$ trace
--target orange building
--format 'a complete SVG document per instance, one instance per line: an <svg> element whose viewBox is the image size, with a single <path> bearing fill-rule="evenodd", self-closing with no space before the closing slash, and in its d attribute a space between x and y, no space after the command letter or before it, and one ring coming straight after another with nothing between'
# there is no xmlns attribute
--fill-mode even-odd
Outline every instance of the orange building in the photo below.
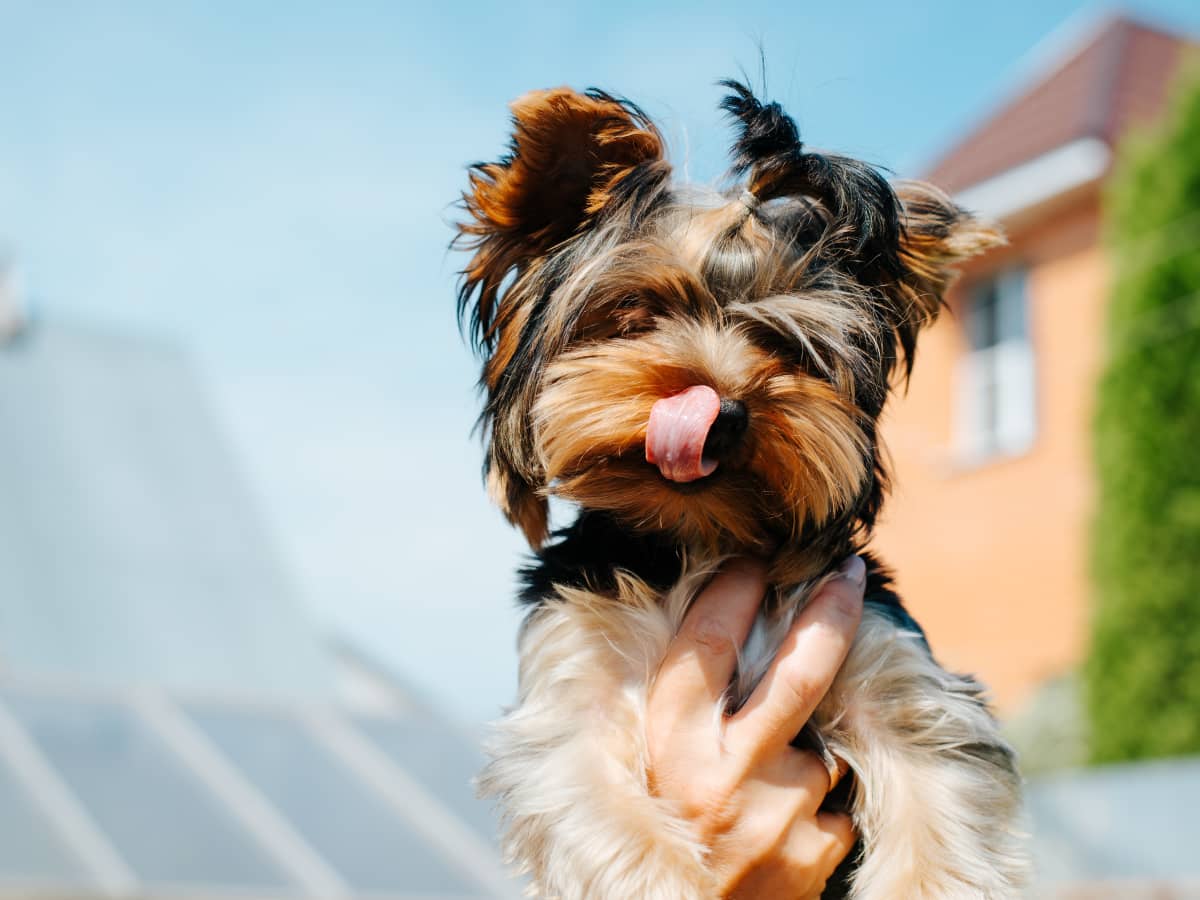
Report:
<svg viewBox="0 0 1200 900"><path fill-rule="evenodd" d="M1094 388L1102 366L1109 269L1101 232L1101 193L1119 140L1130 128L1151 121L1161 110L1189 42L1179 36L1118 17L1107 20L1075 40L1019 92L948 151L925 176L954 194L961 204L1004 224L1010 244L968 267L949 299L950 312L923 337L910 387L890 408L883 431L894 462L896 488L878 531L876 546L897 571L901 593L924 625L943 664L981 674L1005 713L1019 709L1042 681L1076 668L1086 649L1089 610L1088 531L1094 495L1090 440Z"/></svg>

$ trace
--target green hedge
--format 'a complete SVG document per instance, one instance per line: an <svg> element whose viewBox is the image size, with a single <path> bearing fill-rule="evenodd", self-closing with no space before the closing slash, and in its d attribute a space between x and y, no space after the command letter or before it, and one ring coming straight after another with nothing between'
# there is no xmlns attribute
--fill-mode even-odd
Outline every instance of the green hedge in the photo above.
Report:
<svg viewBox="0 0 1200 900"><path fill-rule="evenodd" d="M1107 357L1097 399L1094 438L1099 494L1091 548L1095 601L1090 656L1084 669L1094 762L1200 753L1200 69L1190 68L1179 83L1165 121L1155 131L1135 136L1123 144L1106 199L1106 230L1114 267L1109 310Z"/></svg>

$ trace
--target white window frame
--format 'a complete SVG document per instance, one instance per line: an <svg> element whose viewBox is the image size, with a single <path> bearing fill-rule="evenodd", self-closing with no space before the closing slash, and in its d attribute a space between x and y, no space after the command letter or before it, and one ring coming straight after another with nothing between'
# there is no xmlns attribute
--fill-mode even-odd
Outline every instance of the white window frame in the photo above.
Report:
<svg viewBox="0 0 1200 900"><path fill-rule="evenodd" d="M1025 269L1011 269L1000 272L977 284L970 290L962 319L967 349L957 364L956 379L955 442L957 456L962 464L972 466L1025 453L1032 447L1037 435L1036 361L1030 331L1030 307ZM987 330L989 343L982 345L975 336L984 325L976 318L983 314L983 299L990 291L995 293L989 312L995 319Z"/></svg>

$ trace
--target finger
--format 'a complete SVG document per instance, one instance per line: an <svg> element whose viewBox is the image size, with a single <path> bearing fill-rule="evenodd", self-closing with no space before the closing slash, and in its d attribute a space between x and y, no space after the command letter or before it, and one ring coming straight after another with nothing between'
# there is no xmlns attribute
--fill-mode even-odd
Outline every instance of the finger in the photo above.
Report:
<svg viewBox="0 0 1200 900"><path fill-rule="evenodd" d="M755 767L755 776L772 788L780 788L787 793L788 800L784 804L794 815L809 818L813 816L820 807L831 790L831 775L823 760L814 750L789 748L787 752L768 756Z"/></svg>
<svg viewBox="0 0 1200 900"><path fill-rule="evenodd" d="M772 665L745 705L732 719L727 730L727 739L749 753L760 753L787 746L800 731L828 690L851 645L861 617L866 571L864 562L856 555L845 562L838 575L820 589L797 618Z"/></svg>
<svg viewBox="0 0 1200 900"><path fill-rule="evenodd" d="M816 815L816 827L826 842L822 856L822 864L828 867L825 877L828 878L852 849L857 839L850 816L844 813L821 812Z"/></svg>
<svg viewBox="0 0 1200 900"><path fill-rule="evenodd" d="M711 718L712 708L725 690L735 669L738 650L746 640L760 606L766 585L766 571L762 563L755 560L738 559L729 562L697 597L670 646L655 681L651 694L651 707L670 708L686 716L702 713L706 720Z"/></svg>
<svg viewBox="0 0 1200 900"><path fill-rule="evenodd" d="M793 822L780 845L772 867L778 874L774 879L769 893L754 893L747 896L794 896L815 900L823 895L828 881L854 846L856 839L850 817L841 813L821 813L816 816L800 818ZM779 891L779 885L786 885L786 893Z"/></svg>

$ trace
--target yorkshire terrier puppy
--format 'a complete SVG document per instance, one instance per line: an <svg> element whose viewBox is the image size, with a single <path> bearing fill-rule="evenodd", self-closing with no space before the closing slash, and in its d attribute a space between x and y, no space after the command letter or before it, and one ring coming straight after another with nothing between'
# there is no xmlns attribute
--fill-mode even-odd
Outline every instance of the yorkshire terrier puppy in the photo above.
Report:
<svg viewBox="0 0 1200 900"><path fill-rule="evenodd" d="M487 484L492 497L533 546L537 558L524 572L519 703L498 725L481 785L502 807L506 851L528 872L536 895L561 900L713 900L704 849L648 786L643 715L648 688L692 599L724 558L747 553L769 560L770 590L713 727L747 698L809 596L853 552L868 561L866 606L857 638L835 684L798 741L846 761L854 775L846 802L861 840L842 882L826 892L866 900L1016 897L1023 879L1018 771L975 680L943 671L891 588L887 571L863 552L888 483L877 423L891 383L908 377L919 330L937 317L953 264L1000 242L999 236L928 184L890 182L861 161L807 151L779 104L763 104L742 84L729 81L723 107L735 123L731 190L705 190L674 183L660 132L635 105L602 92L559 89L530 93L513 103L514 134L506 157L471 169L460 238L472 252L458 298L482 355ZM547 500L553 494L579 507L574 524L548 536Z"/></svg>

